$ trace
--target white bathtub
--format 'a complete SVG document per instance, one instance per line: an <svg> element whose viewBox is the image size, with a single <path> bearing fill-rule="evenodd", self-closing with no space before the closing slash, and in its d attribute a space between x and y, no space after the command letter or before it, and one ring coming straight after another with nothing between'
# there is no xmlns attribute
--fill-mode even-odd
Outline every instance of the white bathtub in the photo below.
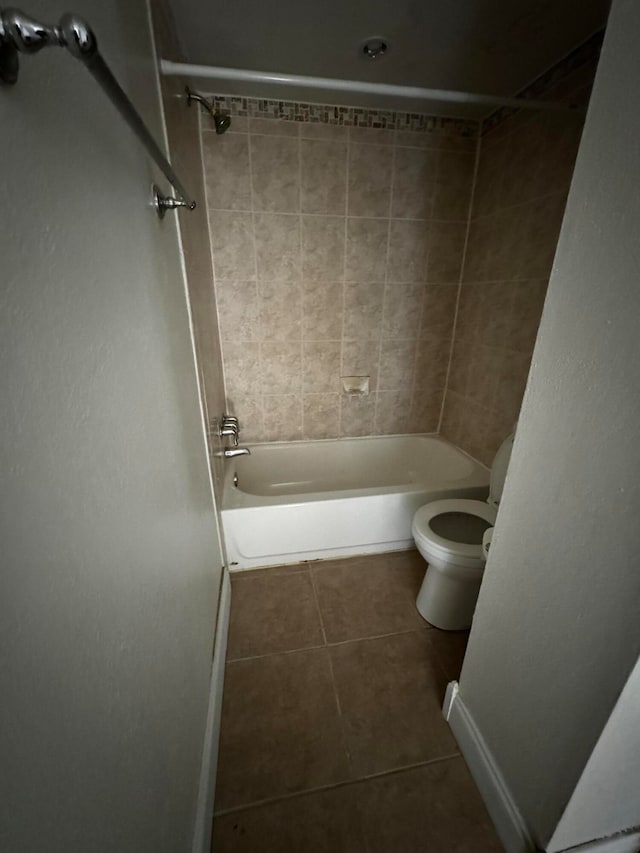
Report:
<svg viewBox="0 0 640 853"><path fill-rule="evenodd" d="M453 445L436 436L410 435L251 445L251 456L238 457L227 462L221 515L231 571L296 562L412 548L411 523L415 511L426 502L451 496L484 498L487 493L489 471Z"/></svg>

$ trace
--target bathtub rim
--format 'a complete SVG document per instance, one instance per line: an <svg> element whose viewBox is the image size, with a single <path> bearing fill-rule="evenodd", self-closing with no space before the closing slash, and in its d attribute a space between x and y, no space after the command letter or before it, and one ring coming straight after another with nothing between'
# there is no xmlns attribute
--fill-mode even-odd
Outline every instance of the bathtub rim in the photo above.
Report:
<svg viewBox="0 0 640 853"><path fill-rule="evenodd" d="M221 511L263 506L296 505L319 501L328 501L377 495L389 495L421 492L425 491L424 483L408 483L386 486L331 490L275 495L259 495L245 491L233 484L234 468L243 457L237 458L226 460L221 507ZM402 433L377 436L346 436L333 438L270 442L246 442L247 448L273 448L294 445L298 447L305 446L316 446L322 444L368 441L372 440L381 441L393 439L427 438L451 448L469 460L481 470L473 473L486 475L487 489L490 468L450 441L437 433ZM462 483L467 481L453 481L450 487L455 488L455 482ZM484 487L484 483L473 484ZM475 480L475 475L470 478Z"/></svg>

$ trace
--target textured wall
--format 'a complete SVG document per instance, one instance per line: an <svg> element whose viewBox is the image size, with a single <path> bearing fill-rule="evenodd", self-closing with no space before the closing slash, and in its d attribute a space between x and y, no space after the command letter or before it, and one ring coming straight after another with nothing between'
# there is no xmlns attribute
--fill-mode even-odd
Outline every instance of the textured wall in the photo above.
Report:
<svg viewBox="0 0 640 853"><path fill-rule="evenodd" d="M635 177L640 174L640 113L631 107L640 95L640 54L637 49L640 7L635 0L614 0L576 166L506 483L460 682L460 692L540 848L557 850L549 841L640 654L638 543L640 445L638 441L640 366L638 251L640 203ZM584 841L584 828L595 838L638 823L637 756L629 739L627 753L604 730L609 749L618 749L615 771L606 762L589 774L591 783L606 786L595 798L597 811L583 828L575 818L566 822L561 840L567 848ZM631 718L619 718L623 726L638 725L637 691L630 682ZM621 798L614 803L607 785L615 780Z"/></svg>
<svg viewBox="0 0 640 853"><path fill-rule="evenodd" d="M276 440L409 432L430 432L438 429L465 237L476 145L473 122L440 122L419 132L338 126L324 123L234 117L231 130L222 137L205 128L203 139L217 299L229 406L241 419L243 439ZM350 397L342 392L341 375L370 375L370 396Z"/></svg>
<svg viewBox="0 0 640 853"><path fill-rule="evenodd" d="M582 128L582 113L520 112L488 129L481 136L478 166L456 325L441 431L443 435L488 465L505 436L510 433L520 408ZM544 97L586 105L595 68L593 59L548 87Z"/></svg>
<svg viewBox="0 0 640 853"><path fill-rule="evenodd" d="M3 403L0 409L0 537L2 545L0 580L0 762L0 849L17 853L46 849L50 853L181 853L190 849L207 711L220 563L186 299L174 216L159 221L149 202L152 178L166 186L142 147L83 68L61 50L22 58L19 84L0 93L0 189L12 203L1 232L0 345ZM73 7L92 23L106 58L161 145L163 132L146 5L142 0L77 0ZM55 18L48 0L32 0L28 11L46 22Z"/></svg>

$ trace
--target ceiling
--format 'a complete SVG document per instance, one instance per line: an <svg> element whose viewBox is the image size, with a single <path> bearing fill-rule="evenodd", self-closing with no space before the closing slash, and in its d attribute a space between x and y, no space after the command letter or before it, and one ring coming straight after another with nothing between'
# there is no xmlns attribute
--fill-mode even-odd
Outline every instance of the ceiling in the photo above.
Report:
<svg viewBox="0 0 640 853"><path fill-rule="evenodd" d="M510 97L605 25L610 0L321 0L171 0L178 36L188 63L462 91ZM357 96L324 90L192 79L205 92L414 110L439 114L474 117L488 113L485 107L402 101L384 96ZM371 36L383 36L390 46L387 55L371 62L361 52L362 43Z"/></svg>

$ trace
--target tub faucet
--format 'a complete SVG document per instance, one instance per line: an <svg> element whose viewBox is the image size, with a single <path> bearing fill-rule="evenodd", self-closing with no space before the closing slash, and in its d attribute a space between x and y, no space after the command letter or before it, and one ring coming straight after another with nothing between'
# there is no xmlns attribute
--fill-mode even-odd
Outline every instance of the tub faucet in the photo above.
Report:
<svg viewBox="0 0 640 853"><path fill-rule="evenodd" d="M223 451L223 456L226 458L233 458L239 456L247 455L251 455L250 449L245 447L235 447L233 448L225 448Z"/></svg>

